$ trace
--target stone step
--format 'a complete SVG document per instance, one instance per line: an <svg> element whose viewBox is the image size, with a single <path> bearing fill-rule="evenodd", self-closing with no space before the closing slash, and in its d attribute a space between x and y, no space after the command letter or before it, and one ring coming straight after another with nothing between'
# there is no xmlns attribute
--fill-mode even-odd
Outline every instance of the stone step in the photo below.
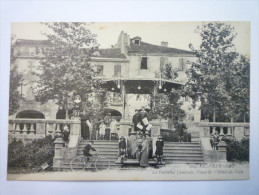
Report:
<svg viewBox="0 0 259 195"><path fill-rule="evenodd" d="M106 157L104 158L111 157L118 156L118 152L116 153L103 153L99 152L98 154L102 157ZM78 150L77 155L83 155L83 151L79 151Z"/></svg>
<svg viewBox="0 0 259 195"><path fill-rule="evenodd" d="M63 164L62 169L65 171L71 171L71 169L70 164ZM117 164L113 163L115 164L110 164L110 168L108 169L118 169L122 166ZM83 170L86 171L95 170L95 167L88 167L90 168ZM79 170L79 167L78 168Z"/></svg>
<svg viewBox="0 0 259 195"><path fill-rule="evenodd" d="M177 153L184 154L197 154L200 153L198 154L202 153L200 149L192 150L187 149L189 150L185 149L187 150L183 149L185 150L168 149L165 149L163 150L165 155L166 153L175 154L179 154Z"/></svg>
<svg viewBox="0 0 259 195"><path fill-rule="evenodd" d="M100 154L100 155L109 153L114 154L116 153L117 154L119 150L117 149L112 150L106 149L107 150L104 149L98 150L96 147L98 154ZM81 150L77 150L78 155L79 153L83 155L83 149L79 149Z"/></svg>
<svg viewBox="0 0 259 195"><path fill-rule="evenodd" d="M171 156L202 156L202 155L201 151L200 153L179 153L181 152L177 153L172 153L164 152L164 157Z"/></svg>
<svg viewBox="0 0 259 195"><path fill-rule="evenodd" d="M164 160L164 161L166 165L173 164L197 164L204 163L204 161L202 160Z"/></svg>
<svg viewBox="0 0 259 195"><path fill-rule="evenodd" d="M203 161L203 157L202 156L198 157L194 157L184 156L177 157L177 156L172 157L174 156L165 156L164 155L163 160L167 161L165 160L180 160L187 161L198 160Z"/></svg>
<svg viewBox="0 0 259 195"><path fill-rule="evenodd" d="M198 144L201 142L175 142L169 141L165 141L164 144Z"/></svg>
<svg viewBox="0 0 259 195"><path fill-rule="evenodd" d="M195 151L200 150L202 149L199 147L165 147L162 149L167 150L173 150L171 151L175 150L173 151L177 150L182 151L183 150L190 151L197 150Z"/></svg>
<svg viewBox="0 0 259 195"><path fill-rule="evenodd" d="M103 144L112 144L110 145L114 144L118 144L120 142L116 141L111 141L107 140L105 141L94 141L94 145ZM85 145L90 143L90 141L84 140L83 139L80 143L80 144L84 144Z"/></svg>
<svg viewBox="0 0 259 195"><path fill-rule="evenodd" d="M165 143L164 146L200 146L200 143Z"/></svg>
<svg viewBox="0 0 259 195"><path fill-rule="evenodd" d="M188 151L186 152L191 151L201 151L201 149L199 148L164 148L164 151L168 151L167 150L174 152L175 151L180 151L178 152L183 151Z"/></svg>
<svg viewBox="0 0 259 195"><path fill-rule="evenodd" d="M93 148L104 148L109 149L107 148L111 149L114 149L119 148L118 145L108 145L102 144L104 145L94 145ZM78 149L84 149L85 145L80 145L79 144Z"/></svg>

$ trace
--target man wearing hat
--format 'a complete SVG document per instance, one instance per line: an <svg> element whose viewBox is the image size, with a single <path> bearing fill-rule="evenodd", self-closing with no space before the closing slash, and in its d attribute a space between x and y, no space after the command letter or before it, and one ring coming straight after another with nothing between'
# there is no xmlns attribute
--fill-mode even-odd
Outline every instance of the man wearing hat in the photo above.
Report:
<svg viewBox="0 0 259 195"><path fill-rule="evenodd" d="M126 156L126 142L124 137L122 136L120 137L119 148L119 157L121 162L123 162L123 161Z"/></svg>
<svg viewBox="0 0 259 195"><path fill-rule="evenodd" d="M143 127L142 131L144 135L145 135L149 134L149 130L150 131L152 126L149 122L148 120L148 116L146 110L146 109L143 105L141 110L143 111L140 112L141 124Z"/></svg>
<svg viewBox="0 0 259 195"><path fill-rule="evenodd" d="M157 159L157 163L160 164L162 164L163 148L164 145L163 138L161 135L157 138L156 145L156 150L155 154Z"/></svg>
<svg viewBox="0 0 259 195"><path fill-rule="evenodd" d="M134 131L138 131L141 130L137 127L138 123L142 122L141 121L139 111L140 113L139 109L135 109L135 114L133 115L132 122Z"/></svg>

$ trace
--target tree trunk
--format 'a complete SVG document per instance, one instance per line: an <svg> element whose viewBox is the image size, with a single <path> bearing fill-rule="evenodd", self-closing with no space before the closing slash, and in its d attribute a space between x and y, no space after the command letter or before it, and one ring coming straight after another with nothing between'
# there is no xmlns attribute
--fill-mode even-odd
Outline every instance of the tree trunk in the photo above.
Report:
<svg viewBox="0 0 259 195"><path fill-rule="evenodd" d="M213 117L213 122L216 122L216 108L214 104Z"/></svg>
<svg viewBox="0 0 259 195"><path fill-rule="evenodd" d="M244 124L246 122L245 113L244 114Z"/></svg>
<svg viewBox="0 0 259 195"><path fill-rule="evenodd" d="M68 108L66 107L65 111L66 109L66 119L69 119L68 114Z"/></svg>

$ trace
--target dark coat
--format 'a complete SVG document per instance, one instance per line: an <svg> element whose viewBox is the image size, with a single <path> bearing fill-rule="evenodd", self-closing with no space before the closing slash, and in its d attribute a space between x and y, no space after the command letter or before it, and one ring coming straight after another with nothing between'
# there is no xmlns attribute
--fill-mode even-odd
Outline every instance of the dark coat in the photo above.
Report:
<svg viewBox="0 0 259 195"><path fill-rule="evenodd" d="M184 129L187 129L185 124L181 123L183 124L178 124L177 127L177 131L179 136L183 136L184 132Z"/></svg>
<svg viewBox="0 0 259 195"><path fill-rule="evenodd" d="M141 119L139 114L134 114L133 117L132 121L135 127L140 121L141 123Z"/></svg>
<svg viewBox="0 0 259 195"><path fill-rule="evenodd" d="M95 147L94 149L90 144L88 144L84 147L83 152L83 154L86 156L92 156L89 152L91 151L89 150L96 151Z"/></svg>
<svg viewBox="0 0 259 195"><path fill-rule="evenodd" d="M158 155L163 155L163 149L164 143L161 139L161 141L157 140L156 143L156 150L155 154Z"/></svg>
<svg viewBox="0 0 259 195"><path fill-rule="evenodd" d="M126 149L126 142L127 141L123 140L119 142L119 149Z"/></svg>
<svg viewBox="0 0 259 195"><path fill-rule="evenodd" d="M56 119L65 119L66 117L66 110L64 109L59 109L56 114Z"/></svg>
<svg viewBox="0 0 259 195"><path fill-rule="evenodd" d="M88 116L89 115L80 115L81 121L81 136L86 139L87 138L89 138L90 134L89 126L87 125L86 121L89 120L90 120Z"/></svg>

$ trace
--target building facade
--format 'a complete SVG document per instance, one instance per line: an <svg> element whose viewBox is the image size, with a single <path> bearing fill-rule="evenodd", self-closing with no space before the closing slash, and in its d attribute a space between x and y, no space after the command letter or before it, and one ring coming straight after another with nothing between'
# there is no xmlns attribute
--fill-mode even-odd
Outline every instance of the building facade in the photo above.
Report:
<svg viewBox="0 0 259 195"><path fill-rule="evenodd" d="M108 104L107 109L113 115L120 116L126 120L130 120L133 114L135 109L139 109L143 106L148 107L152 107L151 100L152 95L159 93L163 93L183 84L187 81L187 77L185 71L190 68L191 62L196 59L192 52L168 47L168 42L161 42L161 45L154 45L144 42L141 37L130 38L128 34L122 31L115 46L107 49L101 49L95 52L91 58L90 63L96 67L99 72L96 78L101 78L105 80L107 84L107 92ZM24 113L33 111L42 113L46 119L55 119L56 114L58 107L54 102L50 101L42 105L34 100L33 90L37 77L31 73L37 71L37 67L44 55L43 54L50 46L49 42L44 40L17 40L14 46L14 51L15 61L14 66L18 66L18 71L24 75L20 90L21 94L24 99L21 103L20 108L13 117L22 116ZM184 103L182 107L186 112L186 120L200 122L200 110L191 108L191 100L181 99ZM165 64L170 64L173 69L177 71L178 75L177 79L171 80L167 79L161 74L161 70L167 65Z"/></svg>

